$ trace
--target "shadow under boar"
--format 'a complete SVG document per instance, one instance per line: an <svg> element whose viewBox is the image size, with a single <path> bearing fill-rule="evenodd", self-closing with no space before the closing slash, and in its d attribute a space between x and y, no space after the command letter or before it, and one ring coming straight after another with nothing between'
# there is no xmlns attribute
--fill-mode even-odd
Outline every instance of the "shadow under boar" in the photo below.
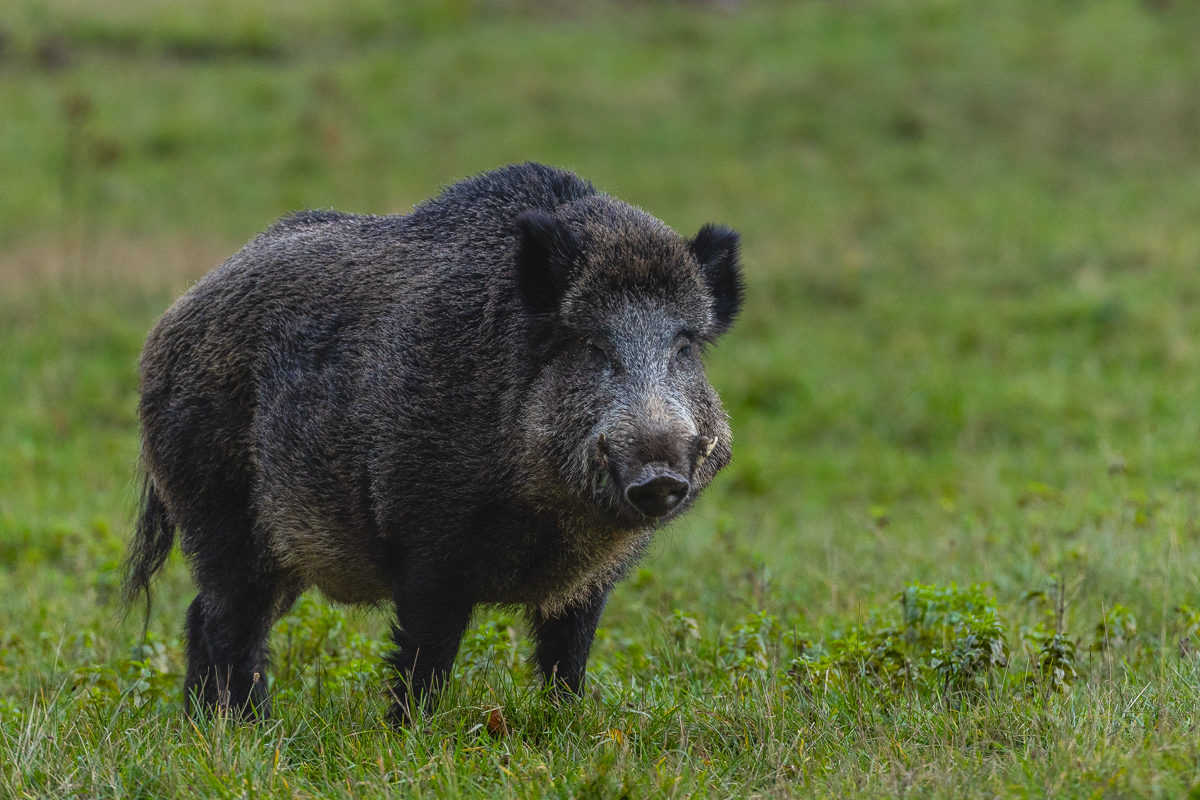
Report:
<svg viewBox="0 0 1200 800"><path fill-rule="evenodd" d="M580 692L594 632L610 589L648 545L656 529L685 510L730 458L731 435L718 396L707 381L700 355L733 321L743 296L736 233L710 224L688 241L647 213L604 194L570 172L526 163L463 180L403 216L361 216L316 210L286 216L197 283L166 312L146 341L140 364L140 416L145 477L141 514L126 557L126 602L146 594L178 535L199 592L187 613L187 711L223 709L259 717L268 714L265 675L270 628L310 586L341 603L395 603L393 721L408 720L410 695L428 704L448 674L474 607L479 603L523 605L536 646L536 664L554 692Z"/></svg>

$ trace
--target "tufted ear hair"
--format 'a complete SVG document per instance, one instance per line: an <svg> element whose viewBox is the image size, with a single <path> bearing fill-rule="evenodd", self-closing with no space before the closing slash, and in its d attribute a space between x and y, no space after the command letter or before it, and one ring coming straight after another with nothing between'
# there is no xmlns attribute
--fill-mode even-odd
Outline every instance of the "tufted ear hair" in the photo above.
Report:
<svg viewBox="0 0 1200 800"><path fill-rule="evenodd" d="M549 316L555 313L570 282L572 268L582 254L582 248L576 236L563 221L543 211L531 210L523 213L515 219L516 239L516 269L518 290L528 310L536 316Z"/></svg>
<svg viewBox="0 0 1200 800"><path fill-rule="evenodd" d="M729 227L709 223L703 226L697 234L688 244L690 251L697 261L701 274L714 297L713 309L718 333L723 333L730 328L742 305L744 289L739 256L739 235Z"/></svg>

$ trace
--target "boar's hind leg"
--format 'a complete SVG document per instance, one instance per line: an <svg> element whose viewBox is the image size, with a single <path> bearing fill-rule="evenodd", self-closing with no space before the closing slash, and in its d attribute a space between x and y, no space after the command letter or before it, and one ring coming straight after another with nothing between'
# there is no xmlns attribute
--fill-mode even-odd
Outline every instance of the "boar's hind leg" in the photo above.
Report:
<svg viewBox="0 0 1200 800"><path fill-rule="evenodd" d="M451 668L475 604L455 579L424 576L415 577L410 575L395 595L397 623L392 632L397 649L387 658L398 674L392 689L394 703L389 715L392 725L402 726L411 722L410 697L420 703L427 712L432 710L437 691L443 686Z"/></svg>
<svg viewBox="0 0 1200 800"><path fill-rule="evenodd" d="M189 715L227 709L238 716L263 719L270 715L266 687L266 668L269 655L268 638L272 625L296 600L300 587L261 566L252 553L226 553L220 564L193 557L194 574L201 590L186 614L187 664L185 696Z"/></svg>
<svg viewBox="0 0 1200 800"><path fill-rule="evenodd" d="M556 616L548 616L536 607L530 607L529 618L536 645L535 657L540 671L552 692L559 697L566 691L576 695L581 691L585 678L587 661L597 626L608 596L608 588L597 591L578 603L570 605Z"/></svg>
<svg viewBox="0 0 1200 800"><path fill-rule="evenodd" d="M294 602L297 593L287 593L283 598L263 592L261 587L247 587L247 591L222 597L202 591L191 604L187 617L187 655L188 663L185 687L189 715L216 709L233 711L238 716L265 719L270 713L266 689L266 668L269 656L267 641L271 627L277 616Z"/></svg>

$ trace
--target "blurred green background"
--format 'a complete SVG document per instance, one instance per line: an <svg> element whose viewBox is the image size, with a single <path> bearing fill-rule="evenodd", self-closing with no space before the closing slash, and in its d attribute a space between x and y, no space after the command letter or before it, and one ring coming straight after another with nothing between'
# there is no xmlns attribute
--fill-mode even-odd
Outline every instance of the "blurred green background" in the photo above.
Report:
<svg viewBox="0 0 1200 800"><path fill-rule="evenodd" d="M1200 472L1200 5L1166 0L806 0L802 2L345 2L10 1L0 5L0 599L0 630L25 640L102 630L101 661L129 645L135 626L114 629L117 558L129 521L136 456L136 358L144 335L173 296L281 214L304 207L399 214L453 180L513 161L536 160L569 168L689 235L710 220L741 231L749 296L743 319L711 357L709 371L733 419L736 462L615 596L593 661L605 661L681 607L713 629L764 608L821 634L888 603L907 581L987 583L1014 627L1043 619L1047 586L1065 586L1067 632L1082 637L1118 602L1143 623L1133 662L1162 666L1191 633L1174 609L1200 603L1197 509ZM163 586L151 630L176 636L189 585L178 562ZM0 688L25 697L17 668L57 674L44 656L9 655Z"/></svg>

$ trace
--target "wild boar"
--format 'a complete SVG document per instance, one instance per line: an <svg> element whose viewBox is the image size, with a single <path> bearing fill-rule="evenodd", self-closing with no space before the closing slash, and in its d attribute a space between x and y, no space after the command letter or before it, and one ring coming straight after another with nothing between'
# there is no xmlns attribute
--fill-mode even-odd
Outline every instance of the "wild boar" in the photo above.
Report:
<svg viewBox="0 0 1200 800"><path fill-rule="evenodd" d="M284 217L186 292L149 333L139 365L144 488L140 516L126 556L126 598L146 595L178 535L199 593L186 615L188 713L225 709L253 717L269 713L265 676L270 628L306 589L315 586L335 602L395 604L393 720L409 719L409 696L430 703L449 670L476 604L516 604L526 611L540 672L555 693L579 693L593 636L611 588L646 548L656 530L683 512L731 459L731 435L719 397L707 381L701 355L732 324L744 296L736 232L707 224L689 241L641 210L605 194L568 171L524 163L458 182L405 215L371 217L315 210Z"/></svg>

